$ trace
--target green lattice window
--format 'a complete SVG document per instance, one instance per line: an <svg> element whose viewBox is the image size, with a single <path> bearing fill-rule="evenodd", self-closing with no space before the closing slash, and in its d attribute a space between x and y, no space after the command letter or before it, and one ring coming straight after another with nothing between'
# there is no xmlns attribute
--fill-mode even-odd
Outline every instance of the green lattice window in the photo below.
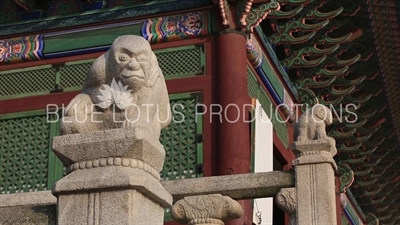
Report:
<svg viewBox="0 0 400 225"><path fill-rule="evenodd" d="M186 46L178 48L168 49L159 50L155 51L160 67L163 72L164 76L168 79L179 77L183 77L196 75L205 73L205 61L204 46Z"/></svg>
<svg viewBox="0 0 400 225"><path fill-rule="evenodd" d="M5 98L14 97L24 96L32 94L42 94L49 93L49 91L54 89L56 82L56 69L48 65L44 66L34 67L27 69L20 69L0 72L0 100Z"/></svg>
<svg viewBox="0 0 400 225"><path fill-rule="evenodd" d="M68 62L63 65L48 65L0 72L0 100L5 99L36 95L47 94L56 91L68 91L81 89L87 72L92 63L95 59ZM166 79L173 79L182 77L193 76L205 73L205 50L203 45L199 46L192 45L188 46L165 49L155 51L160 66Z"/></svg>
<svg viewBox="0 0 400 225"><path fill-rule="evenodd" d="M56 173L56 166L60 167L61 163L50 150L52 137L58 134L58 123L48 123L45 112L43 110L4 115L0 117L0 194L25 192L46 190L50 189L55 180L61 176L60 173Z"/></svg>
<svg viewBox="0 0 400 225"><path fill-rule="evenodd" d="M173 120L170 125L162 131L160 139L166 151L166 159L164 163L164 167L161 173L162 180L167 180L191 178L199 177L203 173L199 169L202 164L202 116L196 116L196 106L200 98L200 93L196 94L184 94L170 95L171 106L173 113Z"/></svg>
<svg viewBox="0 0 400 225"><path fill-rule="evenodd" d="M95 59L88 59L90 60L85 60L73 62L69 62L64 65L65 66L60 66L60 88L63 89L67 90L72 88L73 89L81 89L82 86L86 75L92 63Z"/></svg>

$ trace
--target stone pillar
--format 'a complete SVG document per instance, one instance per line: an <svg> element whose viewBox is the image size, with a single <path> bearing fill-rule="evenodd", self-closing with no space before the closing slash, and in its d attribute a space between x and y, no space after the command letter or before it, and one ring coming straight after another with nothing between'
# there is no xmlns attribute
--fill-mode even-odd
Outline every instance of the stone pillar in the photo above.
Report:
<svg viewBox="0 0 400 225"><path fill-rule="evenodd" d="M292 147L297 154L296 158L293 162L296 180L295 184L296 188L296 198L297 202L296 221L298 225L337 225L335 185L335 172L337 172L337 167L333 157L336 154L335 139L328 137L326 138L317 140L299 141L294 142Z"/></svg>
<svg viewBox="0 0 400 225"><path fill-rule="evenodd" d="M247 66L246 43L245 33L234 29L226 29L219 34L216 38L217 57L216 64L217 73L215 74L217 83L216 88L217 100L222 108L213 107L213 111L218 112L221 110L221 116L215 116L212 123L217 123L217 153L218 162L216 166L217 175L227 175L249 173L251 164L250 124L244 121L249 121L248 111L251 106L245 107L246 104L251 105L251 100L248 94L247 87ZM247 221L252 221L252 206L249 200L240 201L245 212L240 221L230 222L231 225L242 225Z"/></svg>
<svg viewBox="0 0 400 225"><path fill-rule="evenodd" d="M109 130L67 135L54 138L53 143L54 152L64 163L69 165L69 174L54 185L52 192L57 198L58 224L101 224L162 225L164 218L164 208L172 206L172 197L160 183L159 172L162 168L165 156L164 148L159 141L151 138L142 128L122 128Z"/></svg>
<svg viewBox="0 0 400 225"><path fill-rule="evenodd" d="M289 224L287 225L296 225L296 208L297 204L296 197L296 188L282 188L278 194L276 196L276 202L279 207L280 208L286 213L290 216Z"/></svg>
<svg viewBox="0 0 400 225"><path fill-rule="evenodd" d="M181 223L186 223L190 225L224 225L224 222L230 220L239 218L243 215L243 210L239 203L229 197L218 194L211 194L213 195L190 196L176 202L172 209L172 215L173 219Z"/></svg>

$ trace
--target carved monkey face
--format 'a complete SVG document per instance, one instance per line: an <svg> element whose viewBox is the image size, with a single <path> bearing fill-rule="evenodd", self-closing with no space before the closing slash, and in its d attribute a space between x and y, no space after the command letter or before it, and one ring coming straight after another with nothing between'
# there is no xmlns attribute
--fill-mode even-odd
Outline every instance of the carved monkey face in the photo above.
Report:
<svg viewBox="0 0 400 225"><path fill-rule="evenodd" d="M109 52L109 58L112 63L110 64L110 68L112 75L118 78L123 84L133 88L134 93L141 88L147 83L150 72L152 52L150 45L144 38L136 36L130 35L126 35L118 38L114 41Z"/></svg>
<svg viewBox="0 0 400 225"><path fill-rule="evenodd" d="M332 114L329 108L323 105L319 104L316 104L312 109L313 115L314 115L318 118L314 118L312 119L317 119L316 121L322 121L326 124L324 125L328 125L332 124L333 120Z"/></svg>

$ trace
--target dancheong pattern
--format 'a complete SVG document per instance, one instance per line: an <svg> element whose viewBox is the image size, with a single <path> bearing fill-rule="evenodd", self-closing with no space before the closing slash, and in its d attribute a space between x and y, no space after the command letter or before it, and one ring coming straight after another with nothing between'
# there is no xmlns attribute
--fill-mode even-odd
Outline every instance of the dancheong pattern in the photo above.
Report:
<svg viewBox="0 0 400 225"><path fill-rule="evenodd" d="M210 34L209 27L207 23L207 12L190 12L192 13L183 14L175 16L167 17L162 17L154 19L149 19L144 21L142 28L142 36L147 39L151 43L158 43L177 40L187 39L209 35Z"/></svg>
<svg viewBox="0 0 400 225"><path fill-rule="evenodd" d="M0 65L9 63L13 62L28 61L44 59L42 53L43 47L43 35L34 35L36 36L31 36L14 39L10 39L0 40Z"/></svg>

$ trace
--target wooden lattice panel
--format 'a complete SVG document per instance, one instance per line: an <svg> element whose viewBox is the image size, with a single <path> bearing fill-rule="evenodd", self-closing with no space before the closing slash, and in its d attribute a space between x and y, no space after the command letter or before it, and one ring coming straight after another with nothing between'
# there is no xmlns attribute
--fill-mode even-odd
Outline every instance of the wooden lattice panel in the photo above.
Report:
<svg viewBox="0 0 400 225"><path fill-rule="evenodd" d="M3 194L23 192L39 191L46 190L48 181L48 156L50 129L50 125L47 121L46 116L42 115L30 115L0 120L0 193Z"/></svg>
<svg viewBox="0 0 400 225"><path fill-rule="evenodd" d="M161 179L166 180L193 178L197 177L202 174L197 170L197 166L202 163L202 149L197 139L198 135L201 135L201 123L200 118L196 118L196 105L198 102L198 95L189 95L187 96L172 96L171 101L171 106L173 113L173 119L170 125L162 131L160 139L162 144L163 144L166 152L166 158L163 169L161 173Z"/></svg>

